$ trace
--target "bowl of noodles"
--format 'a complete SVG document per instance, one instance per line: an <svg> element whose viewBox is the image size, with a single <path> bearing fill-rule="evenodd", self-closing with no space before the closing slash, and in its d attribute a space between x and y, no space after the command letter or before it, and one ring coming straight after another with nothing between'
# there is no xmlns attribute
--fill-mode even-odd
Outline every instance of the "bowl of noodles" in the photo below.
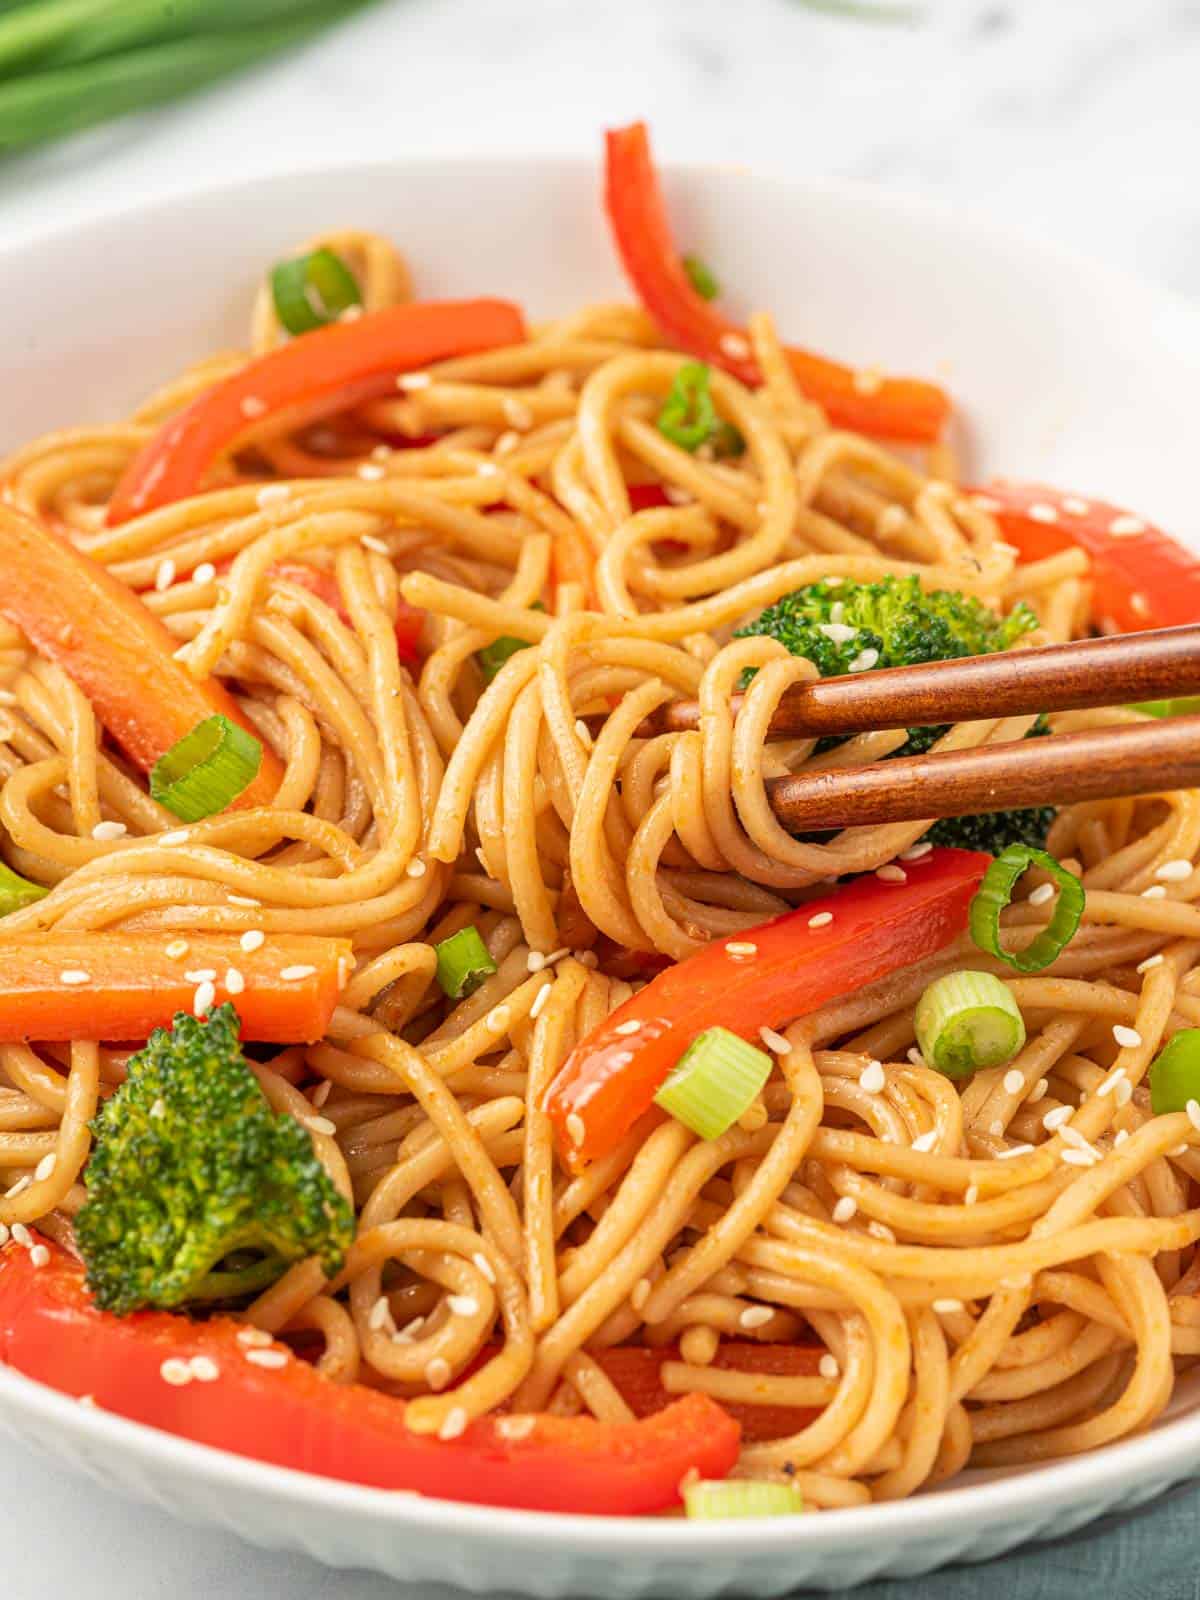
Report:
<svg viewBox="0 0 1200 1600"><path fill-rule="evenodd" d="M771 715L792 686L824 678L1196 620L1185 405L1200 363L1200 320L1170 298L1010 235L864 190L654 165L643 126L610 134L603 166L543 160L384 165L227 186L0 254L13 346L0 437L0 1416L22 1440L178 1513L339 1565L529 1594L784 1592L984 1558L1133 1506L1200 1469L1200 1031L1200 797L1195 792L810 833L785 831L769 807L769 779L1172 714L1166 703L804 739L772 735ZM697 700L695 725L662 730L663 706Z"/></svg>

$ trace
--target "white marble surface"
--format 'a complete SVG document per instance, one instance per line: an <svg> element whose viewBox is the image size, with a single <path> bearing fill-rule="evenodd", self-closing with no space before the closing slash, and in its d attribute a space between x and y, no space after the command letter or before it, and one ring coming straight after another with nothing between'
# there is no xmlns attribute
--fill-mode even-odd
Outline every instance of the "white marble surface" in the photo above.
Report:
<svg viewBox="0 0 1200 1600"><path fill-rule="evenodd" d="M554 150L593 153L603 124L645 113L663 155L743 162L768 169L846 175L940 195L1200 294L1200 93L1200 0L928 0L914 25L855 22L817 13L796 0L382 0L318 45L193 101L0 166L0 229L5 240L27 236L86 215L238 174L292 169L371 153ZM301 1559L261 1553L63 1479L0 1439L0 1493L10 1521L3 1586L11 1600L46 1600L85 1591L95 1600L311 1599L336 1592L340 1600L380 1600L395 1589L380 1579L327 1573Z"/></svg>

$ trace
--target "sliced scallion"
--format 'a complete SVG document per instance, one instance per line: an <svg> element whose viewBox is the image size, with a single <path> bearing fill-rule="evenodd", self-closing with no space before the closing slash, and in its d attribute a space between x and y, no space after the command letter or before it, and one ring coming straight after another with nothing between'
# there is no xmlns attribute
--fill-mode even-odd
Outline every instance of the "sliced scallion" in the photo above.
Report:
<svg viewBox="0 0 1200 1600"><path fill-rule="evenodd" d="M352 306L361 305L361 295L355 278L341 258L329 249L320 249L304 256L281 262L273 269L271 278L274 306L279 322L289 334L298 335L309 332L335 321Z"/></svg>
<svg viewBox="0 0 1200 1600"><path fill-rule="evenodd" d="M1085 904L1085 893L1082 883L1047 852L1018 843L1010 845L991 863L970 906L969 927L972 939L979 948L1021 972L1040 971L1054 961L1070 941L1079 926ZM1060 891L1051 921L1023 951L1006 951L1000 944L999 916L1010 902L1013 890L1022 875L1031 866L1041 867L1055 879Z"/></svg>
<svg viewBox="0 0 1200 1600"><path fill-rule="evenodd" d="M1025 1042L1026 1032L1022 1014L1006 984L992 974L960 970L943 976L927 986L917 1005L915 1016L916 1035L922 1055L928 1064L951 1079L965 1078L980 1070L1004 1064L1015 1056Z"/></svg>
<svg viewBox="0 0 1200 1600"><path fill-rule="evenodd" d="M794 1515L805 1510L799 1489L794 1484L761 1480L725 1480L701 1480L685 1485L683 1492L686 1514L691 1520L719 1520Z"/></svg>
<svg viewBox="0 0 1200 1600"><path fill-rule="evenodd" d="M250 732L219 713L199 723L156 762L150 773L150 796L183 822L194 822L223 811L254 781L262 762L262 745Z"/></svg>
<svg viewBox="0 0 1200 1600"><path fill-rule="evenodd" d="M452 999L460 999L469 995L483 983L486 978L497 971L497 967L476 927L470 925L434 946L437 959L436 977L444 992Z"/></svg>
<svg viewBox="0 0 1200 1600"><path fill-rule="evenodd" d="M513 655L529 647L529 641L512 636L500 636L476 653L476 658L486 682L490 683ZM530 609L543 611L544 607L540 601L534 603Z"/></svg>
<svg viewBox="0 0 1200 1600"><path fill-rule="evenodd" d="M5 864L0 861L0 917L5 916L45 897L49 891L44 887L24 879Z"/></svg>
<svg viewBox="0 0 1200 1600"><path fill-rule="evenodd" d="M660 1107L704 1139L717 1139L744 1114L760 1093L772 1070L772 1058L723 1027L713 1027L700 1034L685 1052L653 1098Z"/></svg>
<svg viewBox="0 0 1200 1600"><path fill-rule="evenodd" d="M693 288L706 302L716 299L720 292L720 284L708 265L698 256L693 253L683 256L682 263L685 272Z"/></svg>
<svg viewBox="0 0 1200 1600"><path fill-rule="evenodd" d="M680 366L657 419L657 427L664 436L684 450L694 452L709 440L717 421L709 387L710 372L707 365L700 362L686 362Z"/></svg>
<svg viewBox="0 0 1200 1600"><path fill-rule="evenodd" d="M1200 1101L1200 1028L1180 1030L1168 1042L1151 1066L1149 1076L1152 1109L1155 1115L1186 1111L1189 1101Z"/></svg>

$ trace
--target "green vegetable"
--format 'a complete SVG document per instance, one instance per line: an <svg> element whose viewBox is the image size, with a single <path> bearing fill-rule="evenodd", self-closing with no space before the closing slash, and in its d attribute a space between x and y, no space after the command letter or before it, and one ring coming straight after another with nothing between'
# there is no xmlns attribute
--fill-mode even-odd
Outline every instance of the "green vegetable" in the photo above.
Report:
<svg viewBox="0 0 1200 1600"><path fill-rule="evenodd" d="M706 1140L718 1138L743 1115L760 1093L772 1070L772 1058L730 1031L718 1026L702 1032L685 1052L653 1098L662 1109Z"/></svg>
<svg viewBox="0 0 1200 1600"><path fill-rule="evenodd" d="M999 856L1011 844L1024 844L1036 849L1043 849L1057 810L1051 806L1043 806L937 820L923 837L935 845L961 848ZM1041 737L1051 732L1047 720L1042 716L1027 733L1026 738Z"/></svg>
<svg viewBox="0 0 1200 1600"><path fill-rule="evenodd" d="M300 335L336 321L348 309L362 304L358 284L343 260L329 249L319 249L307 255L282 262L274 267L271 278L273 300L278 321L289 334Z"/></svg>
<svg viewBox="0 0 1200 1600"><path fill-rule="evenodd" d="M476 658L486 682L491 682L511 657L520 651L530 647L528 641L511 636L500 636L476 653ZM544 611L544 605L539 601L534 603L530 609Z"/></svg>
<svg viewBox="0 0 1200 1600"><path fill-rule="evenodd" d="M1129 708L1157 718L1169 718L1177 716L1200 713L1200 697L1183 697L1171 699L1157 700L1134 704Z"/></svg>
<svg viewBox="0 0 1200 1600"><path fill-rule="evenodd" d="M437 959L436 977L444 992L452 999L462 998L473 992L489 976L497 971L497 967L476 927L470 925L434 946Z"/></svg>
<svg viewBox="0 0 1200 1600"><path fill-rule="evenodd" d="M687 1519L696 1520L718 1520L791 1515L802 1512L804 1508L800 1490L794 1484L768 1481L730 1479L726 1480L701 1480L684 1485L683 1494Z"/></svg>
<svg viewBox="0 0 1200 1600"><path fill-rule="evenodd" d="M720 284L706 263L699 257L693 254L683 256L682 263L685 272L693 288L706 301L714 300L720 294Z"/></svg>
<svg viewBox="0 0 1200 1600"><path fill-rule="evenodd" d="M354 1236L354 1212L315 1156L309 1134L293 1117L271 1110L239 1046L239 1015L226 1003L203 1020L179 1013L170 1029L155 1029L145 1047L128 1060L126 1081L102 1107L90 1126L96 1141L87 1170L88 1200L75 1219L75 1232L93 1294L100 1308L124 1315L145 1306L169 1308L238 1299L261 1291L296 1261L317 1255L328 1275L337 1271Z"/></svg>
<svg viewBox="0 0 1200 1600"><path fill-rule="evenodd" d="M253 782L262 763L262 745L252 734L220 713L202 721L155 762L150 774L150 796L182 821L193 822L222 812Z"/></svg>
<svg viewBox="0 0 1200 1600"><path fill-rule="evenodd" d="M1190 1102L1200 1102L1200 1029L1184 1029L1173 1036L1152 1064L1149 1075L1152 1109L1155 1115L1186 1111Z"/></svg>
<svg viewBox="0 0 1200 1600"><path fill-rule="evenodd" d="M1037 972L1050 965L1068 944L1079 926L1085 904L1085 892L1081 881L1047 852L1014 843L991 863L969 908L969 931L976 946L1021 972ZM999 916L1009 903L1016 883L1028 868L1036 865L1049 872L1059 885L1058 899L1050 922L1024 950L1011 952L1003 949L1000 943Z"/></svg>
<svg viewBox="0 0 1200 1600"><path fill-rule="evenodd" d="M0 918L46 897L49 891L45 888L22 878L4 863L0 861Z"/></svg>
<svg viewBox="0 0 1200 1600"><path fill-rule="evenodd" d="M943 976L927 986L916 1007L915 1022L918 1044L926 1063L952 1079L966 1078L980 1070L1001 1065L1014 1057L1025 1043L1026 1033L1022 1014L1006 984L991 974L960 970Z"/></svg>
<svg viewBox="0 0 1200 1600"><path fill-rule="evenodd" d="M660 432L679 447L692 453L707 445L719 456L739 455L745 451L745 440L737 428L718 417L710 392L710 368L703 362L686 362L681 365L657 419L657 426Z"/></svg>

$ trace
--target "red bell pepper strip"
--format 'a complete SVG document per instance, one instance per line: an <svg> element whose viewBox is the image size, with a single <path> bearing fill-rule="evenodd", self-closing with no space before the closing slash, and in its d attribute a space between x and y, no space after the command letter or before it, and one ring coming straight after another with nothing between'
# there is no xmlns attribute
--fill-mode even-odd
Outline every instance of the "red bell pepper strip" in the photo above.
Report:
<svg viewBox="0 0 1200 1600"><path fill-rule="evenodd" d="M38 653L60 666L89 699L101 724L140 768L147 770L200 722L217 712L259 736L231 696L216 679L196 680L174 654L177 641L133 591L65 539L7 506L0 505L0 613L24 633ZM256 779L231 803L234 810L271 804L284 768L266 744Z"/></svg>
<svg viewBox="0 0 1200 1600"><path fill-rule="evenodd" d="M996 480L975 491L975 500L995 517L1006 540L1017 548L1023 562L1036 561L1076 545L1091 557L1093 589L1092 612L1097 623L1113 632L1137 631L1200 621L1200 558L1152 524L1113 505L1034 484Z"/></svg>
<svg viewBox="0 0 1200 1600"><path fill-rule="evenodd" d="M462 302L420 302L392 307L306 334L254 360L174 415L137 455L118 484L106 514L109 526L198 492L215 461L249 429L270 416L303 407L307 421L390 391L396 375L441 359L520 342L527 336L521 311L508 301L482 299Z"/></svg>
<svg viewBox="0 0 1200 1600"><path fill-rule="evenodd" d="M661 1372L664 1362L681 1360L678 1349L622 1346L592 1352L595 1360L639 1419L655 1415L678 1398L662 1386ZM776 1377L818 1376L823 1347L738 1342L722 1343L711 1367L767 1378ZM721 1400L720 1405L740 1424L743 1444L772 1440L793 1435L809 1424L818 1413L815 1409L781 1405L761 1405Z"/></svg>
<svg viewBox="0 0 1200 1600"><path fill-rule="evenodd" d="M744 331L698 294L687 274L674 244L650 148L647 126L642 121L607 133L606 206L625 271L646 309L667 338L678 347L756 387L762 380ZM869 381L853 369L801 349L789 348L787 355L802 391L824 408L833 424L878 437L926 443L936 441L951 411L946 392L931 383L904 378Z"/></svg>
<svg viewBox="0 0 1200 1600"><path fill-rule="evenodd" d="M274 1464L345 1481L470 1502L536 1510L605 1514L647 1514L679 1504L679 1481L693 1468L705 1477L724 1477L738 1451L739 1427L714 1401L692 1394L645 1421L618 1425L540 1414L521 1438L505 1434L505 1417L478 1420L452 1441L406 1431L403 1401L361 1385L335 1385L278 1343L273 1349L286 1358L283 1367L257 1366L254 1349L238 1340L239 1325L224 1316L197 1323L171 1313L141 1312L123 1319L94 1309L81 1268L57 1246L47 1245L51 1261L37 1269L27 1248L13 1243L0 1252L0 1361L70 1396L91 1396L99 1407L198 1442ZM215 1378L173 1384L164 1377L164 1362L173 1377L198 1358L206 1358L218 1370Z"/></svg>
<svg viewBox="0 0 1200 1600"><path fill-rule="evenodd" d="M937 848L905 866L905 882L886 882L871 874L777 919L712 943L659 975L612 1013L572 1051L546 1093L545 1108L554 1125L565 1162L574 1170L608 1153L651 1106L654 1095L691 1042L703 1031L718 1025L754 1041L763 1026L775 1028L939 950L966 927L968 906L991 859L987 854ZM812 919L827 911L833 920L814 928Z"/></svg>
<svg viewBox="0 0 1200 1600"><path fill-rule="evenodd" d="M343 603L340 587L334 574L300 561L278 561L267 569L267 580L278 579L305 588L334 610L342 621L349 625L350 619ZM426 613L421 609L413 606L399 597L395 628L399 658L409 667L419 667L423 658L419 649Z"/></svg>

